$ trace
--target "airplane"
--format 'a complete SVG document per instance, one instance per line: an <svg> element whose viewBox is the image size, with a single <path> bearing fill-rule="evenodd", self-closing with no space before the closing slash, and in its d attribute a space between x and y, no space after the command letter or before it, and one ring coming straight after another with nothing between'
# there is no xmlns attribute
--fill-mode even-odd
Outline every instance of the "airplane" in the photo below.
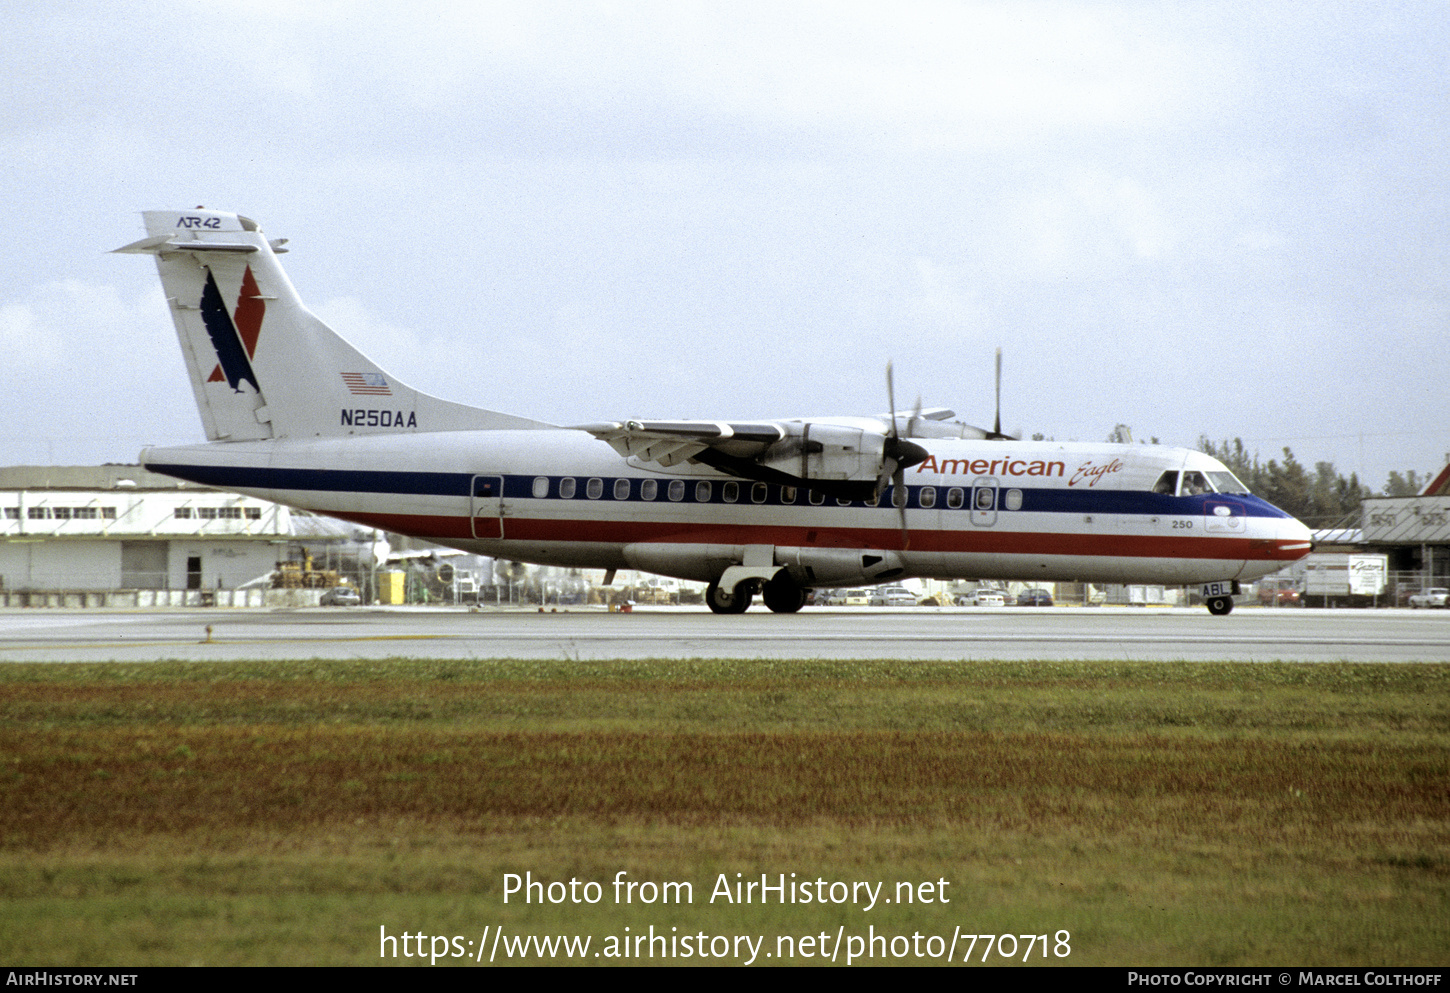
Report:
<svg viewBox="0 0 1450 993"><path fill-rule="evenodd" d="M812 588L860 586L914 577L1198 585L1211 614L1228 614L1241 584L1277 571L1311 551L1311 532L1291 516L1250 493L1223 464L1202 452L1163 446L1018 441L1000 432L1000 352L997 423L991 432L954 421L948 409L897 411L888 365L888 415L730 421L629 419L568 427L451 402L414 390L381 369L305 308L279 262L287 239L269 240L256 222L235 213L200 209L143 211L147 236L115 251L154 256L184 356L208 443L143 449L139 460L150 470L494 558L606 570L605 585L624 567L708 584L705 601L716 614L742 613L758 593L774 613L798 612Z"/></svg>

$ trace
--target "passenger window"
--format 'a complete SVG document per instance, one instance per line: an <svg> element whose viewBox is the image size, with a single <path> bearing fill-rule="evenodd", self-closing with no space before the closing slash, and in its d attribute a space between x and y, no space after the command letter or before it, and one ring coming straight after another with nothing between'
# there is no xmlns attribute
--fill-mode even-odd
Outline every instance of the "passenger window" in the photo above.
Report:
<svg viewBox="0 0 1450 993"><path fill-rule="evenodd" d="M751 492L751 501L756 504L761 504L765 503L768 493L768 487L766 483L762 482L758 482L753 485Z"/></svg>
<svg viewBox="0 0 1450 993"><path fill-rule="evenodd" d="M781 503L787 505L795 503L797 498L797 488L792 486L782 486L780 490L780 495Z"/></svg>
<svg viewBox="0 0 1450 993"><path fill-rule="evenodd" d="M615 500L628 500L630 495L630 480L623 478L615 480L613 491Z"/></svg>
<svg viewBox="0 0 1450 993"><path fill-rule="evenodd" d="M559 491L560 498L565 499L572 499L575 497L577 484L576 479L572 477L565 477L560 480Z"/></svg>
<svg viewBox="0 0 1450 993"><path fill-rule="evenodd" d="M905 486L893 486L891 500L893 506L897 508L905 508L909 500L909 488Z"/></svg>
<svg viewBox="0 0 1450 993"><path fill-rule="evenodd" d="M964 490L959 487L954 487L948 490L947 499L947 507L950 509L959 509L963 507L965 501Z"/></svg>
<svg viewBox="0 0 1450 993"><path fill-rule="evenodd" d="M995 491L989 487L981 487L976 489L974 500L975 508L980 511L988 511L993 509L994 503Z"/></svg>
<svg viewBox="0 0 1450 993"><path fill-rule="evenodd" d="M683 500L685 493L685 484L684 480L677 479L670 481L668 488L668 500L678 502Z"/></svg>
<svg viewBox="0 0 1450 993"><path fill-rule="evenodd" d="M695 492L695 501L701 503L707 503L710 501L712 492L712 484L707 481L701 481L696 483Z"/></svg>
<svg viewBox="0 0 1450 993"><path fill-rule="evenodd" d="M545 476L538 476L533 480L532 489L532 494L534 498L541 499L547 498L549 491L549 479Z"/></svg>
<svg viewBox="0 0 1450 993"><path fill-rule="evenodd" d="M932 486L925 486L920 488L919 493L919 505L921 508L928 509L935 506L936 498L936 489Z"/></svg>
<svg viewBox="0 0 1450 993"><path fill-rule="evenodd" d="M733 481L725 483L722 488L722 500L726 503L736 503L739 498L739 484Z"/></svg>
<svg viewBox="0 0 1450 993"><path fill-rule="evenodd" d="M816 490L811 490L808 496L809 504L816 506L820 506L824 504L825 500L825 494Z"/></svg>
<svg viewBox="0 0 1450 993"><path fill-rule="evenodd" d="M640 499L647 501L652 501L657 499L658 491L658 482L653 479L647 479L642 481L640 489Z"/></svg>
<svg viewBox="0 0 1450 993"><path fill-rule="evenodd" d="M586 496L591 500L597 500L603 495L603 481L599 478L590 478L586 485Z"/></svg>

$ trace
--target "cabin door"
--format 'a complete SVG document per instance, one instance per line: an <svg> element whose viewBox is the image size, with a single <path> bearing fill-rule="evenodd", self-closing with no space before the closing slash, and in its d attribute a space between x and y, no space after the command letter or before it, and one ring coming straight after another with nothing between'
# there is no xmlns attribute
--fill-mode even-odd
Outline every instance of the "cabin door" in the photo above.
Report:
<svg viewBox="0 0 1450 993"><path fill-rule="evenodd" d="M471 491L471 516L473 537L481 539L500 539L504 537L504 525L503 480L501 476L478 475L473 477Z"/></svg>

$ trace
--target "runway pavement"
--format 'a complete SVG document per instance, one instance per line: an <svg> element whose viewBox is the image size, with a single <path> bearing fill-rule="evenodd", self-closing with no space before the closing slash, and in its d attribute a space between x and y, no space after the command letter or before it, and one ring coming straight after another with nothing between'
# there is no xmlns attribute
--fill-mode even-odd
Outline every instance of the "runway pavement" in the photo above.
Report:
<svg viewBox="0 0 1450 993"><path fill-rule="evenodd" d="M893 608L817 608L786 616L755 610L740 616L716 616L701 608L645 608L626 615L585 608L556 612L446 608L183 609L140 611L32 609L0 611L0 662L337 659L405 657L430 658L626 659L713 657L780 659L836 658L1064 660L1068 659L1419 662L1450 662L1450 611L1241 609L1226 617L1212 617L1201 608L1104 608Z"/></svg>

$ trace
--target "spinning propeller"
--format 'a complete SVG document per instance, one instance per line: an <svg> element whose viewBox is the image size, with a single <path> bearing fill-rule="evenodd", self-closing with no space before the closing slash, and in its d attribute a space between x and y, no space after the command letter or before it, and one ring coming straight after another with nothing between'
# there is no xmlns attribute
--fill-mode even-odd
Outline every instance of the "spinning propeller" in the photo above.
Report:
<svg viewBox="0 0 1450 993"><path fill-rule="evenodd" d="M1003 434L1001 428L1001 388L1002 366L1002 349L998 347L995 354L995 417L993 430L985 436L987 440L1020 440L1021 430L1015 435Z"/></svg>
<svg viewBox="0 0 1450 993"><path fill-rule="evenodd" d="M985 440L1020 440L1021 432L1009 434L1002 432L1001 414L1002 348L997 348L995 356L995 398L993 427L990 431L961 423L944 424L942 419L953 416L948 410L937 408L923 416L921 400L919 396L907 421L904 437L899 428L899 413L895 405L893 364L888 362L886 369L890 424L885 434L881 464L875 485L875 496L878 502L889 483L893 485L893 503L905 495L904 470L928 457L926 450L908 439L913 437L964 438L976 437ZM902 533L902 548L910 544L904 500L898 507Z"/></svg>
<svg viewBox="0 0 1450 993"><path fill-rule="evenodd" d="M876 482L875 497L879 500L889 481L893 486L893 502L897 502L899 495L904 495L904 472L907 467L917 464L927 458L929 453L919 445L901 438L897 425L897 416L894 398L894 379L892 362L887 363L886 376L890 409L890 427L884 442L881 468ZM897 504L899 512L903 549L909 547L905 500L901 500ZM907 426L907 435L911 434L920 415L921 401L919 397Z"/></svg>

